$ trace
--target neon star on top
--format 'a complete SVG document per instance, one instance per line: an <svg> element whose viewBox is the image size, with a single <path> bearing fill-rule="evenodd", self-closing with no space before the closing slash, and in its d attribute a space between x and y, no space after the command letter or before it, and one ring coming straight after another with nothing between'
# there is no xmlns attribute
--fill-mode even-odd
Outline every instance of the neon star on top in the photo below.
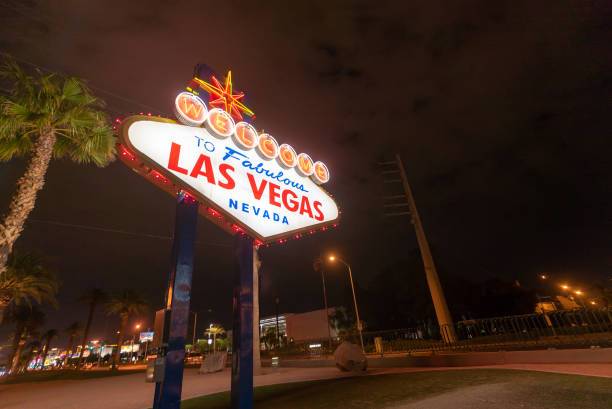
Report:
<svg viewBox="0 0 612 409"><path fill-rule="evenodd" d="M240 121L243 119L242 114L243 113L254 118L254 112L239 101L244 98L245 94L241 92L234 94L232 89L231 74L229 70L223 86L215 76L210 77L212 84L197 78L192 79L199 84L201 88L208 92L210 96L210 100L209 104L213 107L222 109L229 113L235 121Z"/></svg>

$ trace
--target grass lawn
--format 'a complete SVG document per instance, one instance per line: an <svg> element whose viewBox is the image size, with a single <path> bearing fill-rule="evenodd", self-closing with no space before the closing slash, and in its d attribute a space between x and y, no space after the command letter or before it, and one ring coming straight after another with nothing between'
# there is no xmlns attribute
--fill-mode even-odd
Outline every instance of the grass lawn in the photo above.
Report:
<svg viewBox="0 0 612 409"><path fill-rule="evenodd" d="M79 380L99 378L113 376L127 375L137 373L143 373L145 369L128 369L124 370L113 371L107 370L84 370L80 371L72 370L59 370L37 371L21 374L14 377L10 377L0 380L0 384L12 384L28 382L35 382L61 380Z"/></svg>
<svg viewBox="0 0 612 409"><path fill-rule="evenodd" d="M414 406L432 408L516 408L543 409L612 409L612 379L527 371L492 369L474 369L470 370L431 371L413 373L367 376L276 385L254 388L254 407L270 409L307 409L358 408L412 407L415 402L427 399L427 406ZM181 409L229 409L229 391L182 401Z"/></svg>

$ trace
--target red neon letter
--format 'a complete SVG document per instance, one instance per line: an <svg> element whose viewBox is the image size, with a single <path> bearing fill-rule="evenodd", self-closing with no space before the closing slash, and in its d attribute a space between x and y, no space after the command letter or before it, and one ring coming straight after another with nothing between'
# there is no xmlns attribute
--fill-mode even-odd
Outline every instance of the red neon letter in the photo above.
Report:
<svg viewBox="0 0 612 409"><path fill-rule="evenodd" d="M228 172L231 171L233 172L235 170L234 167L233 167L228 164L224 163L219 166L219 170L222 175L226 180L226 182L225 183L219 182L218 185L223 188L228 189L233 189L235 186L235 182L234 180Z"/></svg>
<svg viewBox="0 0 612 409"><path fill-rule="evenodd" d="M298 210L299 205L297 201L294 199L297 199L297 196L293 191L289 190L284 190L282 194L282 200L284 205L289 211L294 212ZM294 196L293 197L293 199L288 199L288 195Z"/></svg>
<svg viewBox="0 0 612 409"><path fill-rule="evenodd" d="M168 165L168 169L181 173L186 174L188 173L187 170L179 167L178 164L180 153L181 146L180 145L173 142L172 143L171 148Z"/></svg>
<svg viewBox="0 0 612 409"><path fill-rule="evenodd" d="M324 216L321 209L322 203L318 201L313 202L313 206L317 214L315 217L315 219L319 221L323 221L324 220Z"/></svg>
<svg viewBox="0 0 612 409"><path fill-rule="evenodd" d="M206 176L208 183L215 184L214 172L213 171L211 161L209 157L205 155L201 154L196 163L190 175L192 177L196 178L200 175ZM203 163L205 166L205 170L206 171L202 172L202 167Z"/></svg>
<svg viewBox="0 0 612 409"><path fill-rule="evenodd" d="M266 186L267 182L266 180L262 180L261 184L258 189L255 180L252 174L248 173L247 174L252 191L253 191L254 197L256 200L260 200L262 196Z"/></svg>
<svg viewBox="0 0 612 409"><path fill-rule="evenodd" d="M311 219L312 217L313 219L313 215L312 213L310 204L307 196L303 196L302 199L299 213L302 214L307 213Z"/></svg>
<svg viewBox="0 0 612 409"><path fill-rule="evenodd" d="M270 204L280 207L282 205L276 199L280 197L280 193L279 195L278 190L281 187L272 183L269 183L269 196Z"/></svg>

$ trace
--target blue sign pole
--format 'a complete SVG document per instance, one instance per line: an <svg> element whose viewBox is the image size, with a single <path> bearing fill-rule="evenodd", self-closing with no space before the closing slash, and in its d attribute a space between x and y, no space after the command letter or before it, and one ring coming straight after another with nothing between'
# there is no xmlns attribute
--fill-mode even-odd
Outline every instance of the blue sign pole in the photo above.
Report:
<svg viewBox="0 0 612 409"><path fill-rule="evenodd" d="M231 388L231 409L253 409L253 403L253 239L245 235L237 234L235 239L236 249L236 265L235 283L233 299L233 334Z"/></svg>
<svg viewBox="0 0 612 409"><path fill-rule="evenodd" d="M177 197L175 226L169 277L168 291L166 295L166 309L169 313L170 318L167 345L165 352L165 364L163 381L156 383L153 409L180 409L185 352L186 335L188 323L194 254L194 250L198 212L198 201L182 192Z"/></svg>

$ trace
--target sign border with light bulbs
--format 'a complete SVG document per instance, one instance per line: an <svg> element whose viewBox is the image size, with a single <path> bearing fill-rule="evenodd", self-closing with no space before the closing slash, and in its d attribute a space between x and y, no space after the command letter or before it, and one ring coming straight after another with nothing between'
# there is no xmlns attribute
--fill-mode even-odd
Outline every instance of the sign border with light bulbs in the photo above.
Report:
<svg viewBox="0 0 612 409"><path fill-rule="evenodd" d="M199 213L231 234L243 233L252 237L257 245L283 243L290 239L296 239L337 226L341 212L332 197L320 185L329 181L329 172L325 163L313 161L308 154L302 153L298 155L288 143L279 145L273 137L266 133L259 134L250 123L243 121L235 122L233 117L226 110L219 108L208 109L200 97L188 87L189 92L180 92L174 100L174 109L176 117L183 125L179 124L174 120L141 114L129 117L122 121L117 118L118 156L125 164L152 183L174 196L182 191L200 201ZM205 135L211 134L222 140L230 140L238 148L235 152L257 151L258 157L279 169L283 169L298 181L308 179L314 181L307 186L314 186L316 195L324 194L335 206L337 217L323 221L315 220L304 222L310 224L269 236L264 236L252 228L252 223L241 220L188 183L166 167L161 165L159 160L153 160L134 146L130 139L129 130L132 125L142 121L170 124L206 129ZM193 105L180 105L181 99L195 101L196 107L204 108L199 111L193 109Z"/></svg>

